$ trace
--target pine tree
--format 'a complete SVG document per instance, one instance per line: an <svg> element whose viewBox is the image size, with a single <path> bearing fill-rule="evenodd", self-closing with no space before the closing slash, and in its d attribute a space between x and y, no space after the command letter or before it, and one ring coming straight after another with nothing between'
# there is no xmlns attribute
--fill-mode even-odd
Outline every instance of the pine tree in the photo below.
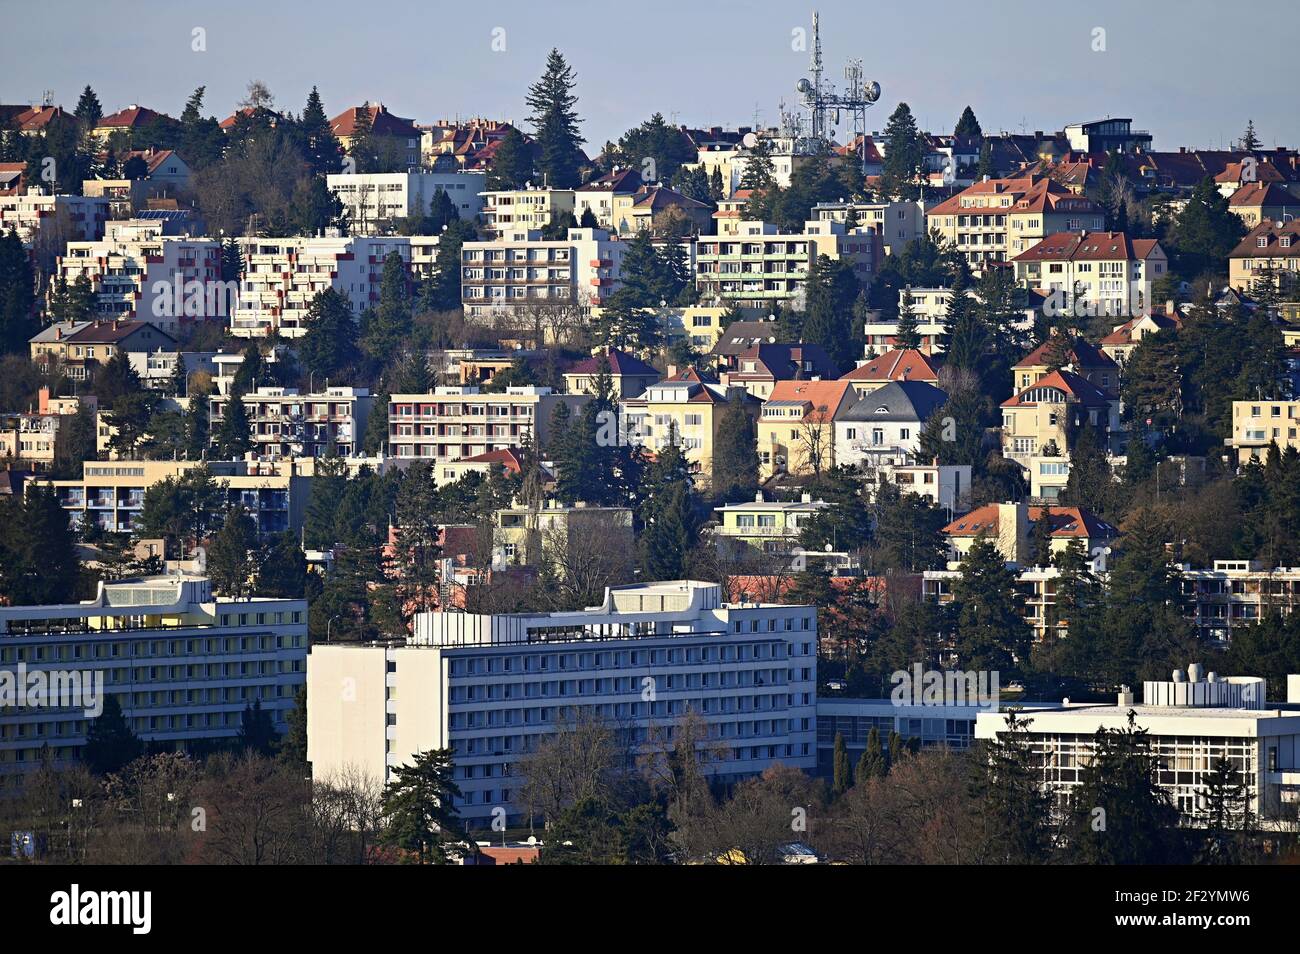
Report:
<svg viewBox="0 0 1300 954"><path fill-rule="evenodd" d="M385 361L398 352L403 344L410 338L413 330L413 317L407 267L399 253L393 250L385 258L381 278L380 301L366 329L363 347L373 360Z"/></svg>
<svg viewBox="0 0 1300 954"><path fill-rule="evenodd" d="M852 307L859 290L858 283L850 265L843 260L835 261L823 255L817 258L810 269L806 284L802 340L808 343L820 344L835 365L842 369L848 367L859 350L852 338Z"/></svg>
<svg viewBox="0 0 1300 954"><path fill-rule="evenodd" d="M1252 860L1249 848L1248 834L1254 823L1250 807L1249 789L1237 767L1228 760L1221 757L1216 759L1205 779L1203 799L1205 819L1205 834L1198 862L1213 864L1243 864Z"/></svg>
<svg viewBox="0 0 1300 954"><path fill-rule="evenodd" d="M887 764L882 745L881 735L878 727L873 725L869 732L866 747L856 767L854 779L855 784L862 785L872 778L880 778L885 776L887 772Z"/></svg>
<svg viewBox="0 0 1300 954"><path fill-rule="evenodd" d="M8 233L0 234L0 355L18 353L26 355L28 351L28 341L40 329L35 310L35 276L30 256L12 225Z"/></svg>
<svg viewBox="0 0 1300 954"><path fill-rule="evenodd" d="M143 754L144 746L132 730L124 715L116 695L107 695L104 699L102 712L89 722L85 746L81 753L82 759L93 774L104 776L117 772Z"/></svg>
<svg viewBox="0 0 1300 954"><path fill-rule="evenodd" d="M958 579L953 582L953 602L956 609L954 649L960 665L967 670L1011 672L1021 663L1027 661L1031 642L1031 633L1020 612L1021 601L1016 592L1017 575L1006 566L1005 558L988 538L979 536L961 562Z"/></svg>
<svg viewBox="0 0 1300 954"><path fill-rule="evenodd" d="M692 498L692 483L687 465L676 440L672 439L646 471L642 489L643 503L639 514L644 527L641 537L641 567L646 581L685 579L689 555L697 540L697 527Z"/></svg>
<svg viewBox="0 0 1300 954"><path fill-rule="evenodd" d="M946 310L944 331L942 338L945 365L954 368L960 368L978 372L984 359L989 340L987 330L969 293L963 275L959 273L952 286L952 295Z"/></svg>
<svg viewBox="0 0 1300 954"><path fill-rule="evenodd" d="M520 189L533 180L534 174L533 148L528 144L523 135L518 129L511 127L502 138L494 153L487 177L487 189L492 190L503 190Z"/></svg>
<svg viewBox="0 0 1300 954"><path fill-rule="evenodd" d="M354 110L355 117L348 154L354 160L354 172L361 173L379 171L375 138L373 134L373 123L372 108L368 101L362 106Z"/></svg>
<svg viewBox="0 0 1300 954"><path fill-rule="evenodd" d="M757 448L757 436L754 418L745 405L744 392L733 394L721 415L713 445L713 457L711 487L714 496L721 500L741 500L751 498L758 485L759 462Z"/></svg>
<svg viewBox="0 0 1300 954"><path fill-rule="evenodd" d="M333 132L316 86L312 86L298 127L305 140L307 162L312 172L318 177L341 171L340 161L341 147Z"/></svg>
<svg viewBox="0 0 1300 954"><path fill-rule="evenodd" d="M1252 119L1248 119L1248 123L1240 141L1240 147L1243 152L1256 152L1262 148L1262 144L1257 136L1254 124Z"/></svg>
<svg viewBox="0 0 1300 954"><path fill-rule="evenodd" d="M915 310L912 304L912 291L910 287L905 288L902 302L899 307L899 314L894 339L895 347L902 349L918 349L922 343L915 314Z"/></svg>
<svg viewBox="0 0 1300 954"><path fill-rule="evenodd" d="M415 754L412 764L395 766L383 793L383 813L388 823L383 835L385 842L403 850L416 852L418 863L447 863L446 844L461 837L461 828L455 803L463 795L455 782L451 749L436 749Z"/></svg>
<svg viewBox="0 0 1300 954"><path fill-rule="evenodd" d="M954 137L977 138L982 137L982 129L978 120L975 115L971 106L967 105L964 109L954 129Z"/></svg>
<svg viewBox="0 0 1300 954"><path fill-rule="evenodd" d="M358 359L357 336L357 324L347 300L331 287L317 294L313 299L305 318L305 333L300 340L299 356L305 368L315 376L327 379L353 364ZM387 260L384 274L388 273ZM387 357L385 353L379 352L380 356Z"/></svg>
<svg viewBox="0 0 1300 954"><path fill-rule="evenodd" d="M853 782L850 763L843 734L837 731L834 738L833 759L833 776L832 793L837 798L850 788Z"/></svg>
<svg viewBox="0 0 1300 954"><path fill-rule="evenodd" d="M257 565L252 555L257 545L257 531L254 521L243 508L237 506L228 511L221 529L213 538L207 552L207 563L208 573L217 592L223 595L239 598L250 595Z"/></svg>
<svg viewBox="0 0 1300 954"><path fill-rule="evenodd" d="M277 736L270 713L263 709L259 697L245 707L241 717L241 726L236 739L236 749L254 752L263 756L269 756L274 753Z"/></svg>
<svg viewBox="0 0 1300 954"><path fill-rule="evenodd" d="M215 449L220 458L226 460L239 460L252 448L251 433L251 425L242 395L232 392L225 406L225 412L218 430Z"/></svg>
<svg viewBox="0 0 1300 954"><path fill-rule="evenodd" d="M1033 719L1022 718L1014 708L1006 716L1006 729L984 744L983 757L975 761L974 795L981 802L988 825L984 835L986 850L992 852L994 862L1004 864L1042 864L1048 860L1051 852L1051 797L1042 787L1041 770L1036 767L1029 729Z"/></svg>
<svg viewBox="0 0 1300 954"><path fill-rule="evenodd" d="M582 160L581 146L585 141L579 133L579 120L575 109L577 98L573 91L577 78L558 49L551 49L543 76L529 88L526 103L532 111L529 120L533 125L540 152L538 168L549 188L575 188L579 183L579 170Z"/></svg>
<svg viewBox="0 0 1300 954"><path fill-rule="evenodd" d="M90 85L86 85L81 94L74 115L85 128L92 129L96 126L103 115L101 104L96 94Z"/></svg>
<svg viewBox="0 0 1300 954"><path fill-rule="evenodd" d="M882 166L881 189L885 196L906 199L915 199L919 194L919 183L924 158L923 139L907 103L901 101L888 121L884 133L887 148Z"/></svg>

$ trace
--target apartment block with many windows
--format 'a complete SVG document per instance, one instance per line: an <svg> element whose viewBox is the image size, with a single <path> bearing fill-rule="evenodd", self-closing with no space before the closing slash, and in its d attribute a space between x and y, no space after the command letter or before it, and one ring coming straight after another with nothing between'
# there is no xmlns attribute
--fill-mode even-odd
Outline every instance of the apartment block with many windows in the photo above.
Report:
<svg viewBox="0 0 1300 954"><path fill-rule="evenodd" d="M563 404L575 415L591 397L584 394L559 394L546 387L529 386L511 387L502 392L487 393L476 386L438 387L425 394L392 394L389 399L387 458L400 464L421 460L437 463L464 459L494 451L518 448L528 435L538 447L545 448L549 439L551 419L558 405Z"/></svg>
<svg viewBox="0 0 1300 954"><path fill-rule="evenodd" d="M21 672L65 688L52 699L24 698L0 717L0 789L14 789L41 765L44 750L56 768L71 766L84 746L95 699L67 694L78 682L102 703L104 696L116 696L129 726L145 743L178 750L201 740L232 739L238 735L245 710L257 701L280 733L286 732L297 692L304 685L307 638L307 601L288 599L227 599L214 596L207 578L174 576L101 584L95 600L63 605L0 607L0 671L16 679Z"/></svg>
<svg viewBox="0 0 1300 954"><path fill-rule="evenodd" d="M478 318L539 306L563 306L587 309L600 306L618 287L626 243L602 229L570 229L563 240L543 240L541 231L513 228L494 241L464 243L461 254L462 278L462 302L467 317Z"/></svg>
<svg viewBox="0 0 1300 954"><path fill-rule="evenodd" d="M415 635L400 646L313 646L308 661L308 754L315 778L326 779L350 767L381 783L418 752L450 747L454 760L460 817L474 828L487 827L496 816L521 821L527 808L519 800L523 759L551 734L581 714L609 726L621 745L648 759L663 755L676 729L691 715L703 722L717 755L707 770L723 783L755 775L777 762L811 771L816 765L816 609L810 606L723 602L720 585L690 580L607 588L602 605L567 613L490 615L427 612L416 616Z"/></svg>
<svg viewBox="0 0 1300 954"><path fill-rule="evenodd" d="M365 388L331 387L321 392L302 394L295 388L261 387L242 396L250 426L253 453L259 457L271 459L326 456L331 453L348 458L359 452L375 397ZM218 432L230 399L227 395L213 394L208 398L213 447L217 444Z"/></svg>

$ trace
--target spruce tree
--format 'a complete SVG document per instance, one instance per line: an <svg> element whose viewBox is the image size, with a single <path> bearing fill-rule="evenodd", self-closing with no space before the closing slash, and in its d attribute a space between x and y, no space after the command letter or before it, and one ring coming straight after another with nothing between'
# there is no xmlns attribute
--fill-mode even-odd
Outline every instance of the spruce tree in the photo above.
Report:
<svg viewBox="0 0 1300 954"><path fill-rule="evenodd" d="M96 126L103 115L101 104L96 94L90 85L86 85L81 94L74 115L85 128L92 129Z"/></svg>
<svg viewBox="0 0 1300 954"><path fill-rule="evenodd" d="M212 539L207 552L207 565L208 573L217 592L223 595L238 598L250 595L257 564L252 555L257 545L257 532L255 523L241 505L228 510L222 527Z"/></svg>
<svg viewBox="0 0 1300 954"><path fill-rule="evenodd" d="M543 76L529 88L526 103L532 111L529 120L533 125L540 154L537 166L548 188L572 189L579 184L579 171L582 160L581 146L585 141L579 133L579 120L575 108L577 100L574 90L577 78L558 49L551 49Z"/></svg>
<svg viewBox="0 0 1300 954"><path fill-rule="evenodd" d="M844 738L842 733L836 732L834 739L833 756L833 775L832 794L837 798L850 788L853 782L850 763Z"/></svg>
<svg viewBox="0 0 1300 954"><path fill-rule="evenodd" d="M954 132L954 137L977 138L982 137L982 129L978 120L975 115L971 106L967 105L964 109L956 125Z"/></svg>

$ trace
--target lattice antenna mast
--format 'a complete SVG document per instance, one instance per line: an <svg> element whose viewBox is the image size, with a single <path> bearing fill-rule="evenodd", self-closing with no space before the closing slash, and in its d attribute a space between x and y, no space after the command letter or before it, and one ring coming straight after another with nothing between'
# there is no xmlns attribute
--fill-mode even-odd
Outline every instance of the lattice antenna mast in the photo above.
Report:
<svg viewBox="0 0 1300 954"><path fill-rule="evenodd" d="M811 147L815 149L825 148L831 141L832 127L839 124L842 111L850 114L854 134L861 151L864 171L866 164L866 110L880 98L880 83L864 81L861 60L852 60L843 72L848 86L843 94L836 93L833 87L823 79L824 67L820 42L818 11L813 12L813 38L810 66L811 79L801 78L795 87L802 97L802 104L809 114Z"/></svg>

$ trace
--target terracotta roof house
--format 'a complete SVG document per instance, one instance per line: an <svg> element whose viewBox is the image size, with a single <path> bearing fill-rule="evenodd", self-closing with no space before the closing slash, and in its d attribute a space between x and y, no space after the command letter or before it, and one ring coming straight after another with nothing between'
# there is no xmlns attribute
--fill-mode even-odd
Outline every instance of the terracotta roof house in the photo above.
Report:
<svg viewBox="0 0 1300 954"><path fill-rule="evenodd" d="M20 195L24 193L26 185L26 162L5 162L0 164L0 195Z"/></svg>
<svg viewBox="0 0 1300 954"><path fill-rule="evenodd" d="M567 393L575 394L595 394L601 373L608 373L615 396L620 399L637 397L663 377L659 371L647 363L621 350L612 348L581 361L568 369L564 374Z"/></svg>
<svg viewBox="0 0 1300 954"><path fill-rule="evenodd" d="M1052 553L1061 552L1077 539L1091 559L1094 548L1107 546L1119 537L1119 530L1083 507L1031 506L1022 501L1015 503L994 503L983 506L951 521L942 531L949 541L951 560L961 559L979 537L984 537L996 545L1008 562L1026 566L1033 562L1033 525L1044 518L1049 522Z"/></svg>
<svg viewBox="0 0 1300 954"><path fill-rule="evenodd" d="M1284 222L1267 220L1251 229L1229 256L1229 285L1240 292L1249 292L1264 270L1271 267L1283 284L1293 287L1300 276L1300 220L1294 219Z"/></svg>
<svg viewBox="0 0 1300 954"><path fill-rule="evenodd" d="M1100 340L1101 350L1122 368L1131 356L1132 352L1146 335L1162 331L1179 329L1182 325L1182 318L1174 311L1165 311L1136 317L1115 327L1112 331Z"/></svg>
<svg viewBox="0 0 1300 954"><path fill-rule="evenodd" d="M143 129L158 120L167 120L171 117L148 108L133 104L124 109L101 118L91 133L103 141L116 132Z"/></svg>
<svg viewBox="0 0 1300 954"><path fill-rule="evenodd" d="M1254 228L1266 220L1282 222L1295 218L1300 211L1300 199L1277 182L1254 182L1243 185L1229 197L1229 209L1241 218L1248 228Z"/></svg>
<svg viewBox="0 0 1300 954"><path fill-rule="evenodd" d="M848 381L795 381L777 381L763 407L758 424L758 446L761 480L780 472L810 474L829 469L835 465L835 421L856 402L856 393Z"/></svg>
<svg viewBox="0 0 1300 954"><path fill-rule="evenodd" d="M938 382L938 364L937 359L916 349L892 349L876 357L864 361L851 371L841 376L839 380L851 383L857 394L865 394L892 382L905 381L919 381L933 384Z"/></svg>
<svg viewBox="0 0 1300 954"><path fill-rule="evenodd" d="M330 120L331 129L345 151L351 148L356 134L358 119L364 112L370 117L372 138L391 141L408 168L419 168L421 160L421 133L410 120L394 116L382 103L351 107Z"/></svg>
<svg viewBox="0 0 1300 954"><path fill-rule="evenodd" d="M1093 384L1107 390L1117 388L1119 380L1119 367L1110 355L1080 337L1072 337L1065 353L1069 369ZM1049 356L1057 345L1055 339L1050 339L1037 347L1013 366L1013 391L1024 390L1050 372Z"/></svg>
<svg viewBox="0 0 1300 954"><path fill-rule="evenodd" d="M45 105L35 106L14 106L0 105L0 123L6 123L21 134L30 135L41 133L53 122L58 119L70 118L61 107Z"/></svg>

